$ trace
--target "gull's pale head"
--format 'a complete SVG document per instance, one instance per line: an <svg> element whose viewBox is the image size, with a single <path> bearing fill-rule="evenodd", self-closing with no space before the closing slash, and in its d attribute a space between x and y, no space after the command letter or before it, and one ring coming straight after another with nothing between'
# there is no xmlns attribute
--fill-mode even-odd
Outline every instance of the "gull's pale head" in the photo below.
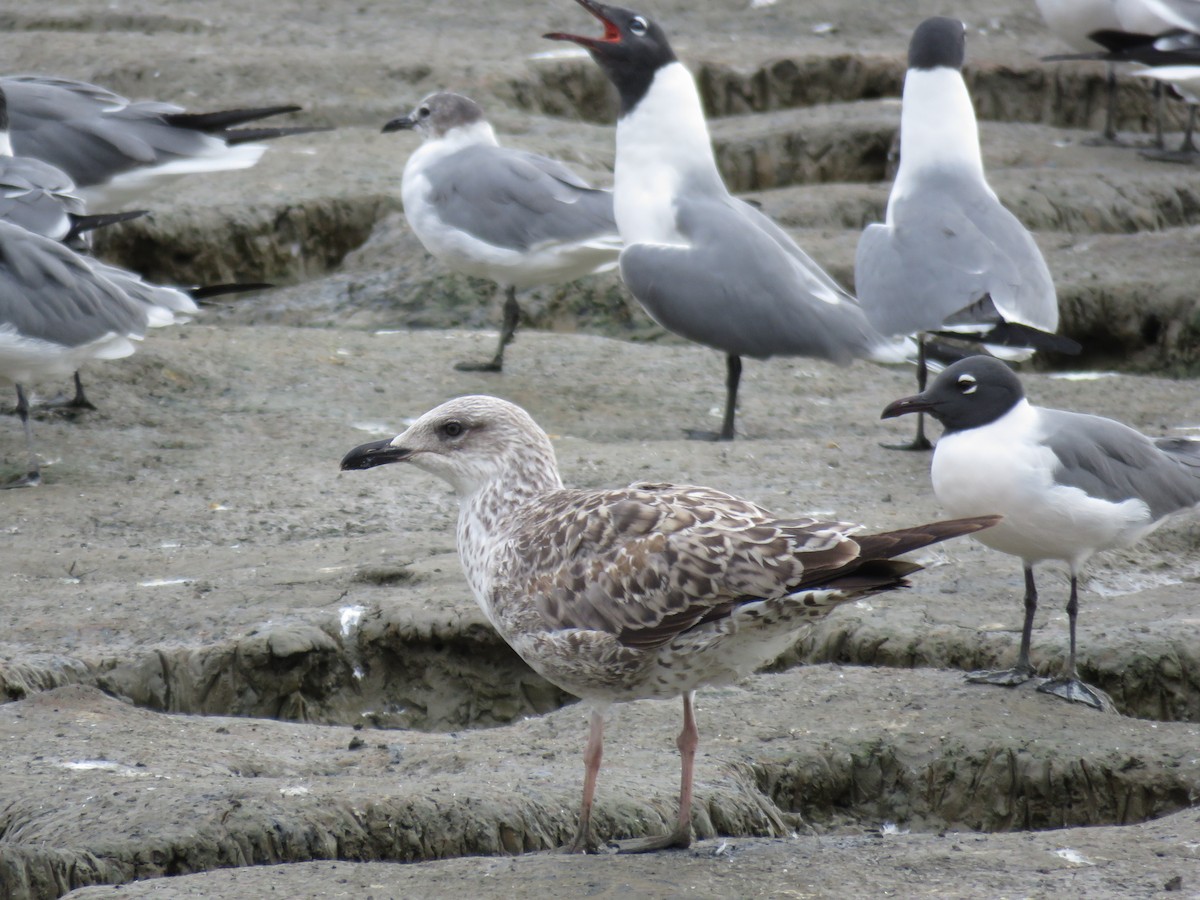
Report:
<svg viewBox="0 0 1200 900"><path fill-rule="evenodd" d="M485 395L473 395L453 399L424 414L405 431L391 439L363 444L347 453L340 463L343 470L365 469L392 463L407 462L446 480L462 495L469 495L485 484L503 479L521 483L529 482L529 487L551 489L560 486L553 449L546 434L522 408L505 400Z"/></svg>

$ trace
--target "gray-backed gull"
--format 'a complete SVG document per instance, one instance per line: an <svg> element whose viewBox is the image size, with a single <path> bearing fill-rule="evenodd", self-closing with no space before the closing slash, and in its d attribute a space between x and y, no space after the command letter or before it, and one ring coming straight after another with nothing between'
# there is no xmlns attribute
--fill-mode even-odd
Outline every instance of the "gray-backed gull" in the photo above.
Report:
<svg viewBox="0 0 1200 900"><path fill-rule="evenodd" d="M1053 334L1060 318L1052 276L1033 237L1013 214L1003 206L986 180L974 107L961 73L965 55L965 26L957 18L935 17L924 20L912 34L903 93L900 136L900 162L887 206L885 223L870 224L860 235L855 262L855 283L858 297L872 324L885 335L915 334L922 350L928 333L948 332L1009 359L1027 358L1036 348L1079 352L1076 342ZM914 442L894 449L929 450L920 415ZM918 390L926 387L927 371L923 351L917 365Z"/></svg>
<svg viewBox="0 0 1200 900"><path fill-rule="evenodd" d="M612 192L591 187L561 162L528 152L500 146L480 106L466 96L439 91L424 98L410 113L387 122L382 131L415 130L424 141L408 158L402 175L402 196L406 218L419 241L435 257L454 270L492 280L504 286L505 300L499 345L493 359L485 363L460 363L457 368L470 371L502 371L504 351L517 329L520 314L515 289L566 282L615 267L621 246L613 216Z"/></svg>
<svg viewBox="0 0 1200 900"><path fill-rule="evenodd" d="M858 358L897 363L907 360L912 342L884 337L871 325L858 302L818 265L777 224L753 206L731 196L717 167L701 101L693 76L676 57L661 26L640 13L587 0L577 1L604 25L604 37L594 38L562 33L547 34L547 38L575 42L585 48L619 91L620 111L617 124L614 187L616 223L625 246L620 255L620 271L626 286L654 319L674 333L723 352L726 357L726 398L721 431L691 431L694 438L730 440L735 436L736 405L743 357L807 356L844 364Z"/></svg>
<svg viewBox="0 0 1200 900"><path fill-rule="evenodd" d="M1025 576L1025 616L1017 665L1013 669L973 674L971 681L1007 685L1020 684L1037 674L1029 659L1033 618L1038 604L1032 566L1043 560L1059 560L1070 568L1069 622L1070 652L1066 677L1041 684L1039 690L1099 708L1109 708L1112 702L1080 680L1076 666L1077 574L1097 551L1131 545L1158 527L1169 515L1200 504L1200 442L1177 439L1155 441L1112 419L1030 405L1018 376L998 360L977 355L947 367L924 393L892 402L882 413L883 418L926 411L944 425L945 433L935 448L931 473L935 495L952 515L1002 514L1004 521L976 538L985 545L1022 559Z"/></svg>
<svg viewBox="0 0 1200 900"><path fill-rule="evenodd" d="M684 725L678 741L682 764L679 818L672 833L622 845L626 853L689 845L693 765L698 736L693 711L693 692L702 685L729 683L779 655L795 640L797 631L843 602L906 585L905 578L921 566L890 557L995 524L994 515L937 523L881 534L850 537L856 526L807 518L780 519L751 502L706 487L643 483L616 490L564 489L549 438L522 408L493 397L468 395L430 410L396 438L361 445L344 456L341 469L359 469L407 461L450 482L461 500L457 532L460 559L477 603L501 635L536 672L592 705L581 813L572 852L591 847L590 815L601 758L605 708L613 702L683 696Z"/></svg>

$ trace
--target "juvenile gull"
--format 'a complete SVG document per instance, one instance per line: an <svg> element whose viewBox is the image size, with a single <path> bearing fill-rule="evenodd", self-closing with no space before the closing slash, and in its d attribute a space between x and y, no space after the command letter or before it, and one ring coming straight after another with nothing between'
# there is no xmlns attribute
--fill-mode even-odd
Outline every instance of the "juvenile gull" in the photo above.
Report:
<svg viewBox="0 0 1200 900"><path fill-rule="evenodd" d="M287 105L250 109L232 109L209 113L190 113L178 105L154 101L133 101L96 85L67 79L36 75L0 77L0 88L7 94L13 152L48 162L69 174L92 210L111 211L181 175L253 167L266 149L261 140L328 129L310 127L238 127L264 118L299 110L299 106Z"/></svg>
<svg viewBox="0 0 1200 900"><path fill-rule="evenodd" d="M129 273L96 263L59 243L7 222L0 221L0 378L15 383L18 414L22 422L29 454L27 470L7 486L33 486L40 482L40 471L33 445L25 385L40 378L72 375L89 360L118 358L131 354L149 326L163 325L175 319L169 300L141 292L152 288Z"/></svg>
<svg viewBox="0 0 1200 900"><path fill-rule="evenodd" d="M600 39L556 32L545 37L583 45L616 87L620 98L614 184L616 222L625 245L620 257L620 271L628 288L654 319L673 333L724 352L727 363L726 404L720 433L696 432L691 436L732 440L742 356L764 359L776 355L809 356L845 364L856 358L902 363L911 344L887 339L872 328L859 304L763 213L730 195L717 168L695 80L675 56L661 27L643 14L589 0L577 1L605 26Z"/></svg>
<svg viewBox="0 0 1200 900"><path fill-rule="evenodd" d="M407 158L402 177L402 197L406 218L420 242L434 256L453 270L493 280L504 287L505 299L499 345L491 362L458 364L459 370L501 372L504 352L515 333L520 315L515 289L566 282L615 267L621 246L613 216L612 192L593 188L559 161L500 145L480 106L468 98L451 92L437 92L425 97L410 114L389 121L382 131L415 130L422 138L422 145Z"/></svg>
<svg viewBox="0 0 1200 900"><path fill-rule="evenodd" d="M1056 293L1050 272L1032 236L997 197L985 178L976 117L962 73L965 51L965 28L959 19L935 17L922 22L912 34L902 100L899 166L887 206L885 223L868 225L859 239L855 264L856 292L872 324L884 334L916 334L920 350L917 377L920 391L926 386L925 343L929 332L946 332L987 344L995 352L1014 359L1030 355L1030 347L1078 352L1078 344L1055 335L1059 317ZM922 417L918 417L916 439L902 449L929 450Z"/></svg>
<svg viewBox="0 0 1200 900"><path fill-rule="evenodd" d="M475 599L498 632L536 672L592 705L581 814L572 852L591 848L590 816L601 755L605 709L613 702L683 696L684 725L678 741L682 764L679 818L672 833L623 846L628 853L689 845L693 762L698 739L692 701L698 686L731 682L780 654L795 640L797 631L845 601L906 585L905 578L921 566L890 557L995 524L992 515L937 523L881 534L850 537L855 526L806 518L780 519L753 503L707 487L643 483L616 490L564 489L550 440L522 408L493 397L471 396L452 400L423 415L400 436L355 447L340 462L344 471L407 461L450 482L461 501L456 535L460 558Z"/></svg>
<svg viewBox="0 0 1200 900"><path fill-rule="evenodd" d="M1036 674L1028 656L1037 598L1033 568L1039 561L1056 560L1066 563L1070 572L1069 618L1070 650L1066 676L1040 685L1038 690L1103 709L1111 703L1101 692L1082 683L1076 665L1077 577L1093 554L1106 549L1129 546L1153 531L1170 515L1200 504L1200 470L1197 466L1200 443L1174 439L1153 440L1112 419L1030 405L1018 377L1002 362L980 355L946 367L926 392L892 402L882 413L883 418L926 411L946 427L933 455L931 477L937 497L951 515L1002 514L1005 520L976 539L988 546L1022 559L1025 577L1025 616L1017 665L1009 670L974 674L969 680L1004 685L1020 684Z"/></svg>

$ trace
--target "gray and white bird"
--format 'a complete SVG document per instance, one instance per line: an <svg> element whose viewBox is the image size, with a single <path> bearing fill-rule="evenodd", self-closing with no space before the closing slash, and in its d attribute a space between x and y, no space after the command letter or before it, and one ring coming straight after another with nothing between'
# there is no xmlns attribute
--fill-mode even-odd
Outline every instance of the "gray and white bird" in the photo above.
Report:
<svg viewBox="0 0 1200 900"><path fill-rule="evenodd" d="M753 503L708 487L643 483L616 490L576 490L563 487L551 441L524 409L494 397L470 396L448 401L423 415L399 436L354 447L342 460L343 471L406 462L447 480L459 495L458 551L468 584L484 614L510 646L538 673L592 707L581 812L571 852L593 848L590 817L601 760L605 709L614 702L682 696L684 724L677 743L682 757L678 824L668 834L620 845L623 852L642 852L690 844L694 755L698 742L692 695L698 687L732 682L782 653L805 627L844 602L902 586L919 565L891 557L995 524L994 515L934 523L882 534L850 536L856 526L807 518L779 518Z"/></svg>
<svg viewBox="0 0 1200 900"><path fill-rule="evenodd" d="M174 305L192 303L186 295L163 296L173 289L159 289L142 281L134 274L101 264L57 242L5 221L0 221L0 378L16 384L17 410L24 430L29 456L27 469L4 487L31 486L40 483L40 469L34 449L25 386L39 379L70 376L91 360L119 358L131 354L148 329L175 321Z"/></svg>
<svg viewBox="0 0 1200 900"><path fill-rule="evenodd" d="M594 38L562 33L546 34L549 39L571 41L585 47L619 92L614 191L616 220L624 244L619 265L625 284L652 317L671 332L726 353L728 376L722 431L715 434L696 432L693 436L732 440L742 357L809 356L845 364L859 357L884 362L903 362L911 351L911 343L889 340L876 331L853 296L834 281L774 222L750 205L731 196L718 170L695 79L676 57L661 26L640 13L588 0L577 1L604 25L604 37Z"/></svg>
<svg viewBox="0 0 1200 900"><path fill-rule="evenodd" d="M1023 684L1037 673L1030 661L1030 645L1037 598L1033 567L1043 561L1062 561L1070 571L1069 617L1070 647L1066 676L1039 685L1039 690L1101 709L1110 706L1105 694L1081 682L1076 665L1076 629L1078 613L1078 576L1095 552L1132 545L1161 525L1169 516L1200 504L1199 443L1174 439L1153 440L1117 421L1097 416L1030 405L1019 378L1001 361L979 355L948 366L925 392L889 403L883 418L926 411L946 427L934 451L931 474L935 496L952 516L998 514L1004 517L1000 524L975 538L983 544L1022 559L1025 577L1025 615L1017 664L1009 670L972 674L971 681L1005 685Z"/></svg>
<svg viewBox="0 0 1200 900"><path fill-rule="evenodd" d="M613 217L612 192L593 188L560 161L500 145L479 104L462 95L438 91L424 98L410 114L389 121L382 131L414 130L422 137L422 145L407 158L402 177L402 199L407 220L418 239L431 254L453 270L492 280L504 287L505 299L499 344L493 360L485 363L459 363L457 369L501 372L505 348L512 340L521 317L515 289L568 282L615 267L621 244Z"/></svg>
<svg viewBox="0 0 1200 900"><path fill-rule="evenodd" d="M860 236L855 261L855 292L873 326L886 335L915 334L922 352L928 333L948 333L989 346L990 351L1011 359L1026 358L1037 348L1079 352L1076 342L1051 334L1058 328L1059 312L1055 288L1049 269L1032 236L999 199L986 180L974 107L962 75L965 52L965 26L956 18L936 17L923 20L911 37L902 101L899 166L887 205L885 223L869 225ZM916 437L905 449L930 449L920 416ZM918 360L917 383L923 391L928 373L923 351Z"/></svg>
<svg viewBox="0 0 1200 900"><path fill-rule="evenodd" d="M292 105L193 114L174 104L155 101L134 101L91 83L40 75L19 75L0 78L0 87L7 96L11 140L14 154L46 161L67 173L92 210L105 212L128 205L137 198L183 175L253 167L267 148L261 140L327 130L319 127L238 127L254 121L301 109Z"/></svg>

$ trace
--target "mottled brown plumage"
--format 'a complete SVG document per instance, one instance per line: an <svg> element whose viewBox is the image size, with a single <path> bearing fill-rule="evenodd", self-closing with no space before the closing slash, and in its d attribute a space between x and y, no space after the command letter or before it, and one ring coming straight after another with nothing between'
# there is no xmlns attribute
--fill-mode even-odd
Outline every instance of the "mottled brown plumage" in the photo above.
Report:
<svg viewBox="0 0 1200 900"><path fill-rule="evenodd" d="M592 703L594 709L580 825L572 850L584 850L590 841L588 815L600 758L604 708L613 701L684 696L685 727L679 743L684 759L680 820L674 832L627 849L641 850L686 845L690 838L691 763L697 741L690 696L701 685L729 683L780 654L796 639L798 630L842 603L873 593L905 586L905 578L921 566L890 557L995 524L996 516L941 522L888 533L853 537L857 526L808 518L780 519L753 503L707 487L642 483L618 490L573 490L562 487L552 446L545 434L522 409L497 398L474 396L450 401L423 416L396 439L359 446L341 461L345 470L407 460L451 482L461 503L457 532L461 561L478 603L505 640L542 676Z"/></svg>

